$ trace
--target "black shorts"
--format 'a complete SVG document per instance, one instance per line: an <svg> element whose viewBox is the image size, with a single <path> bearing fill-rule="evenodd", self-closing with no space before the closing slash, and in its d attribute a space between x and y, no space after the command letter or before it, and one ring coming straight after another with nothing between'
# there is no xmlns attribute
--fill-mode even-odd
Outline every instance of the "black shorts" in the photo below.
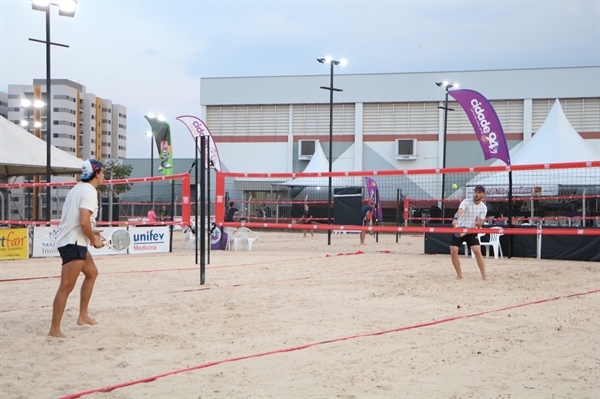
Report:
<svg viewBox="0 0 600 399"><path fill-rule="evenodd" d="M68 244L64 246L58 248L58 250L62 259L62 266L69 262L80 259L85 261L87 257L87 247L77 245L77 244Z"/></svg>
<svg viewBox="0 0 600 399"><path fill-rule="evenodd" d="M480 245L480 242L477 236L477 234L467 234L463 236L457 237L453 234L452 236L450 245L453 246L460 247L464 241L465 242L466 242L469 248L476 245Z"/></svg>

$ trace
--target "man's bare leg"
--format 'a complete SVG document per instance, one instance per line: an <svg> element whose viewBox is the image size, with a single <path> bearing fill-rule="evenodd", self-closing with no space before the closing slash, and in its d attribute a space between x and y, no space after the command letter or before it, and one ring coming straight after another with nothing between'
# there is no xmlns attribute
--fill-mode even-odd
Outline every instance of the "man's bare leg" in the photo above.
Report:
<svg viewBox="0 0 600 399"><path fill-rule="evenodd" d="M51 327L48 335L57 338L66 338L60 329L62 317L65 309L68 297L75 285L78 277L84 265L84 260L78 259L79 260L74 260L62 266L61 275L61 281L53 303L53 309Z"/></svg>
<svg viewBox="0 0 600 399"><path fill-rule="evenodd" d="M366 233L365 231L361 231L360 234L360 243L361 245L364 244Z"/></svg>
<svg viewBox="0 0 600 399"><path fill-rule="evenodd" d="M98 323L95 320L89 317L88 308L89 303L93 290L94 284L98 274L98 271L93 260L92 256L88 253L82 269L85 276L81 289L80 300L80 311L77 323L79 325L89 324L93 325Z"/></svg>
<svg viewBox="0 0 600 399"><path fill-rule="evenodd" d="M460 261L459 254L458 256L459 247L451 245L450 247L452 263L456 271L457 275L456 279L462 279L462 275Z"/></svg>
<svg viewBox="0 0 600 399"><path fill-rule="evenodd" d="M483 256L481 251L481 247L479 245L471 246L471 250L474 254L479 268L482 276L482 279L485 280L487 279L486 275L485 264L485 260Z"/></svg>

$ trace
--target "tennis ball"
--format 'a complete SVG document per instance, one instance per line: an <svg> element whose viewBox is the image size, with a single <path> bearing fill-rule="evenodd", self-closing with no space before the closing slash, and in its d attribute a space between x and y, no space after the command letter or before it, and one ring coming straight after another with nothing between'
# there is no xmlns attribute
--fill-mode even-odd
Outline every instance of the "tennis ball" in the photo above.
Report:
<svg viewBox="0 0 600 399"><path fill-rule="evenodd" d="M455 182L452 186L453 189L457 189L458 187L458 186Z"/></svg>

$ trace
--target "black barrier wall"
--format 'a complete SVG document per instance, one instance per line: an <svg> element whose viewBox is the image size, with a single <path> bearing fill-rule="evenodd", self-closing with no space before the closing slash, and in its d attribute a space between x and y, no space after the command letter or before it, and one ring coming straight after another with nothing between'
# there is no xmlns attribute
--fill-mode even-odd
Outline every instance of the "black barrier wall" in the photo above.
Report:
<svg viewBox="0 0 600 399"><path fill-rule="evenodd" d="M600 236L580 235L542 235L541 240L541 258L546 259L588 261L600 261ZM511 246L512 252L511 256L516 257L533 258L537 257L537 235L512 235L512 241ZM424 252L427 254L450 254L449 246L452 234L442 234L426 233L424 239ZM510 235L504 235L500 237L500 242L504 256L509 256L509 245ZM441 224L426 224L427 227L449 227ZM566 227L544 227L545 231L547 229L559 228L563 229ZM459 248L459 254L464 255L464 247ZM485 241L490 238L485 236L481 239ZM513 228L519 228L518 225ZM578 228L572 228L574 231Z"/></svg>

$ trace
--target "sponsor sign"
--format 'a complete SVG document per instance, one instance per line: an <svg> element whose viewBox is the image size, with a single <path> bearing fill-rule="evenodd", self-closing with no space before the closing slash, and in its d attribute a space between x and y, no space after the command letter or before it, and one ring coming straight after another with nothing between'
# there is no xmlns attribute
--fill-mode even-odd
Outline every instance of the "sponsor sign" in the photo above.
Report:
<svg viewBox="0 0 600 399"><path fill-rule="evenodd" d="M33 247L32 256L33 258L48 257L56 257L60 256L56 245L56 237L58 230L58 226L34 226L33 231Z"/></svg>
<svg viewBox="0 0 600 399"><path fill-rule="evenodd" d="M558 185L545 185L543 186L513 186L512 191L512 195L515 197L548 196L557 196L559 192ZM509 192L509 186L486 186L486 197L507 197Z"/></svg>
<svg viewBox="0 0 600 399"><path fill-rule="evenodd" d="M508 165L510 165L510 155L502 127L499 119L494 109L489 101L481 94L473 90L464 89L450 91L447 93L456 99L466 113L473 127L482 149L485 160L492 158L503 160Z"/></svg>
<svg viewBox="0 0 600 399"><path fill-rule="evenodd" d="M169 252L169 244L170 238L168 226L142 226L140 227L130 227L129 230L132 239L132 243L129 249L129 254L139 254L156 253Z"/></svg>
<svg viewBox="0 0 600 399"><path fill-rule="evenodd" d="M29 257L29 241L28 228L13 228L9 229L0 229L0 260L19 259L25 259Z"/></svg>
<svg viewBox="0 0 600 399"><path fill-rule="evenodd" d="M58 228L58 226L34 226L33 247L32 257L36 258L45 257L56 257L60 256L56 243ZM86 241L87 248L92 256L103 255L111 255L122 254L126 252L118 252L111 250L107 247L99 249L94 248ZM117 227L100 227L97 229L102 230L101 234L105 237L109 237L112 232Z"/></svg>

